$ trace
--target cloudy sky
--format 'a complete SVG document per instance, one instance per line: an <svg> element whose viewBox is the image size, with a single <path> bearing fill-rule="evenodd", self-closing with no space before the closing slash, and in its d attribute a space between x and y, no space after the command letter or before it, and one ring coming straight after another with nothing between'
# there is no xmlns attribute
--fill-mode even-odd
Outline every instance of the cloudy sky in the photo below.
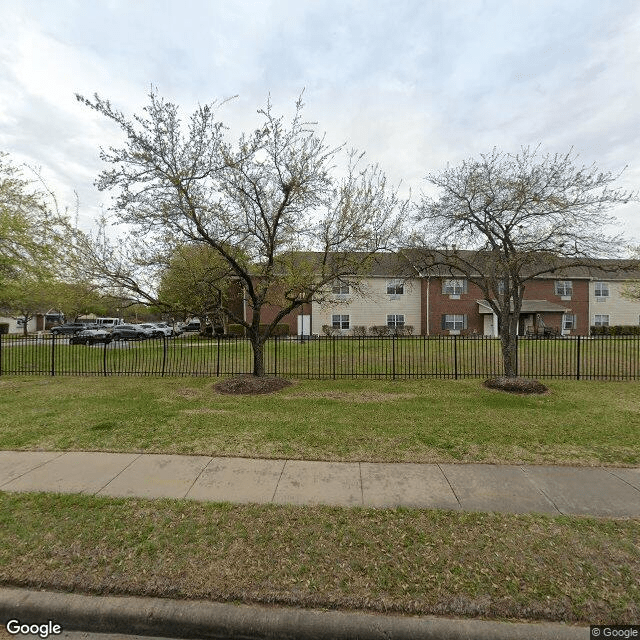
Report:
<svg viewBox="0 0 640 640"><path fill-rule="evenodd" d="M567 152L572 146L585 164L595 163L603 170L623 172L619 185L636 191L640 186L640 8L638 0L583 1L449 0L253 0L0 0L0 148L16 161L38 166L62 203L72 203L74 189L81 198L81 225L87 228L109 197L92 186L101 167L97 148L122 142L118 131L103 118L75 100L75 92L90 97L96 92L130 115L141 110L151 85L189 112L198 104L239 95L220 112L233 131L252 130L258 123L256 109L264 105L269 93L277 111L288 113L303 88L307 114L332 141L365 150L370 161L379 162L391 180L416 193L425 188L424 176L495 147L512 152L527 144L552 152ZM628 235L640 239L640 205L629 205L615 212Z"/></svg>

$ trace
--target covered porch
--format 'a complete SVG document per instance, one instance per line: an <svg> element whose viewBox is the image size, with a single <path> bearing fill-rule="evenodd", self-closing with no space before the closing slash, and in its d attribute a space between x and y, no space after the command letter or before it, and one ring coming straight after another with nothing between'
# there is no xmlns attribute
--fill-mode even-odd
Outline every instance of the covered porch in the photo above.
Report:
<svg viewBox="0 0 640 640"><path fill-rule="evenodd" d="M571 312L569 308L544 300L523 300L518 323L518 335L522 336L531 335L535 336L558 335L563 335L563 315ZM486 300L477 300L479 313L483 316L483 333L487 336L498 337L500 329L497 315L493 311Z"/></svg>

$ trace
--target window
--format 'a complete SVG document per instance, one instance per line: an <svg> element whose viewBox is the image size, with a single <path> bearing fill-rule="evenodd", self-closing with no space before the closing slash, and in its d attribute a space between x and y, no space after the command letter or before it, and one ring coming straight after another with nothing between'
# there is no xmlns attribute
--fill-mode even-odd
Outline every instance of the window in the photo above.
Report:
<svg viewBox="0 0 640 640"><path fill-rule="evenodd" d="M467 315L442 315L442 329L447 330L461 330L467 328Z"/></svg>
<svg viewBox="0 0 640 640"><path fill-rule="evenodd" d="M594 316L594 326L602 326L606 327L609 326L609 315L605 315L599 314Z"/></svg>
<svg viewBox="0 0 640 640"><path fill-rule="evenodd" d="M609 295L609 284L606 282L595 282L594 288L595 292L596 302L605 302Z"/></svg>
<svg viewBox="0 0 640 640"><path fill-rule="evenodd" d="M402 314L398 315L398 314L392 315L387 315L387 326L395 328L403 327L405 323L405 316Z"/></svg>
<svg viewBox="0 0 640 640"><path fill-rule="evenodd" d="M350 329L350 316L346 315L334 314L332 317L332 324L333 328L342 329Z"/></svg>
<svg viewBox="0 0 640 640"><path fill-rule="evenodd" d="M564 314L562 320L562 327L563 331L575 330L576 326L576 316L573 314Z"/></svg>
<svg viewBox="0 0 640 640"><path fill-rule="evenodd" d="M555 281L555 294L558 296L572 296L572 281Z"/></svg>
<svg viewBox="0 0 640 640"><path fill-rule="evenodd" d="M334 281L332 288L332 293L338 295L345 295L349 294L350 290L349 285L339 281Z"/></svg>
<svg viewBox="0 0 640 640"><path fill-rule="evenodd" d="M398 280L395 280L387 282L387 294L394 295L401 295L404 293L403 288L404 290L404 285L402 281Z"/></svg>
<svg viewBox="0 0 640 640"><path fill-rule="evenodd" d="M462 294L467 292L467 281L464 279L445 279L443 282L443 295L454 295L458 296Z"/></svg>

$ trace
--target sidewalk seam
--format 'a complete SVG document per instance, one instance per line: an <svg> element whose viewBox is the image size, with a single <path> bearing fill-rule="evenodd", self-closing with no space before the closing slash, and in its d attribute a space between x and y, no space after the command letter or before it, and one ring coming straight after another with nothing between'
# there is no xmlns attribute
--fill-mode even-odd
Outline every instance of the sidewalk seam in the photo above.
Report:
<svg viewBox="0 0 640 640"><path fill-rule="evenodd" d="M93 493L92 495L96 495L103 490L118 477L136 461L143 455L143 453L139 453L136 457L119 472L113 477L103 486Z"/></svg>
<svg viewBox="0 0 640 640"><path fill-rule="evenodd" d="M361 503L364 508L364 493L362 475L362 462L358 461L359 473L360 480L361 494Z"/></svg>
<svg viewBox="0 0 640 640"><path fill-rule="evenodd" d="M288 460L285 459L279 476L271 499L269 502L274 503L276 494L285 468L288 461Z"/></svg>
<svg viewBox="0 0 640 640"><path fill-rule="evenodd" d="M190 486L186 492L183 497L183 499L187 499L187 497L197 481L212 462L214 458L215 457L209 456L209 460L207 463L196 476Z"/></svg>
<svg viewBox="0 0 640 640"><path fill-rule="evenodd" d="M62 451L59 455L52 458L32 468L0 485L0 489L1 488L37 469L38 469L53 461L58 459L67 453L70 453L67 451ZM37 453L39 452L27 451L24 453ZM20 450L19 453L23 453Z"/></svg>
<svg viewBox="0 0 640 640"><path fill-rule="evenodd" d="M465 510L464 509L458 496L451 482L444 471L443 470L440 464L441 463L436 463L436 465L440 471L447 482L461 510Z"/></svg>
<svg viewBox="0 0 640 640"><path fill-rule="evenodd" d="M611 475L617 479L620 480L629 486L636 491L640 493L640 488L639 488L634 485L630 483L625 479L619 476L608 468L604 467L603 467L605 471L606 471Z"/></svg>
<svg viewBox="0 0 640 640"><path fill-rule="evenodd" d="M524 466L520 465L520 469L521 469L526 479L547 499L558 512L561 515L566 515L557 505L553 499L536 483L534 479L529 476L528 475Z"/></svg>

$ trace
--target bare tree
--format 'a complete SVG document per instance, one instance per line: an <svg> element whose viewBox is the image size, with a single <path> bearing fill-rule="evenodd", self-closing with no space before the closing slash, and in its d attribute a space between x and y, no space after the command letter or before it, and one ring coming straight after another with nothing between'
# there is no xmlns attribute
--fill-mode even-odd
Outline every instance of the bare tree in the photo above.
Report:
<svg viewBox="0 0 640 640"><path fill-rule="evenodd" d="M185 127L178 117L178 108L152 91L144 114L130 120L97 95L92 101L77 95L79 100L117 124L127 136L124 148L102 150L101 157L110 166L99 175L98 187L118 192L114 211L117 221L130 225L131 233L126 256L103 239L103 270L111 279L143 299L154 296L135 279L133 266L159 264L181 243L207 244L223 259L244 289L251 317L241 316L230 306L220 310L245 328L254 352L253 375L264 375L263 346L277 324L289 313L304 304L326 296L329 283L340 277L355 282L371 257L387 248L397 233L406 205L388 185L378 166L363 166L362 155L348 152L341 177L335 166L345 149L331 147L302 116L303 104L299 99L291 123L274 114L270 102L260 113L262 126L233 145L225 141L223 124L216 120L217 103L198 107ZM271 322L261 328L262 312L267 304L280 308Z"/></svg>
<svg viewBox="0 0 640 640"><path fill-rule="evenodd" d="M565 154L540 155L538 149L524 148L514 155L497 150L427 177L428 182L441 190L439 198L422 197L416 218L420 230L413 236L413 243L421 247L424 265L441 265L478 286L499 321L505 376L516 376L515 362L519 316L527 283L539 276L575 266L591 266L595 258L617 256L621 246L621 236L606 235L604 228L615 220L607 214L611 208L636 198L636 194L613 188L619 175L599 171L596 166L579 166L573 150Z"/></svg>

